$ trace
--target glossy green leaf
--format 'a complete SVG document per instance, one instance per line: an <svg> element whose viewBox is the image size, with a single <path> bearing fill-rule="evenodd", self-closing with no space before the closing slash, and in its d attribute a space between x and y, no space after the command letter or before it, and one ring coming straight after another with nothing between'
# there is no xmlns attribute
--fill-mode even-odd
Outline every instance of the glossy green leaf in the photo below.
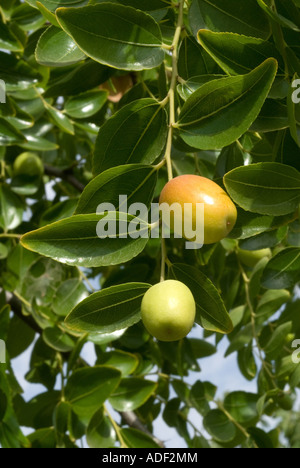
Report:
<svg viewBox="0 0 300 468"><path fill-rule="evenodd" d="M87 442L90 448L98 448L96 449L105 448L112 448L115 446L116 438L116 434L114 429L108 417L107 417L104 412L102 408L101 410L97 411L91 419L87 428L87 432L86 436L87 438Z"/></svg>
<svg viewBox="0 0 300 468"><path fill-rule="evenodd" d="M269 359L275 359L279 357L285 344L286 336L291 332L292 328L292 322L287 322L278 326L271 337L267 343L264 347L264 351Z"/></svg>
<svg viewBox="0 0 300 468"><path fill-rule="evenodd" d="M23 47L21 42L18 38L12 31L9 27L8 25L1 21L0 26L0 48L6 50L13 52L19 52L23 50Z"/></svg>
<svg viewBox="0 0 300 468"><path fill-rule="evenodd" d="M38 2L38 0L27 0L25 1L31 5L31 6L36 7L38 3L40 3L51 12L55 12L56 9L60 7L81 7L87 4L89 0L41 0Z"/></svg>
<svg viewBox="0 0 300 468"><path fill-rule="evenodd" d="M72 350L75 344L72 338L68 335L58 328L47 327L43 332L43 338L46 344L55 350L59 352L68 352Z"/></svg>
<svg viewBox="0 0 300 468"><path fill-rule="evenodd" d="M211 81L216 80L222 78L224 78L224 75L220 75L204 74L205 75L194 76L189 79L183 83L182 83L177 86L177 90L181 98L185 101L196 91L203 85Z"/></svg>
<svg viewBox="0 0 300 468"><path fill-rule="evenodd" d="M4 119L0 117L0 144L4 146L16 145L24 142L25 140L24 136L10 123Z"/></svg>
<svg viewBox="0 0 300 468"><path fill-rule="evenodd" d="M94 332L109 333L123 329L136 323L140 320L140 308L142 299L147 290L149 289L150 285L142 283L128 283L104 289L91 295L76 306L66 319L66 322L69 328L85 332Z"/></svg>
<svg viewBox="0 0 300 468"><path fill-rule="evenodd" d="M171 270L172 277L186 284L190 289L194 297L196 304L196 321L206 329L223 333L230 333L233 327L230 317L226 309L222 299L212 282L199 270L194 267L182 264L173 264Z"/></svg>
<svg viewBox="0 0 300 468"><path fill-rule="evenodd" d="M277 62L271 58L266 61L248 74L234 77L223 78L209 82L200 87L185 103L181 111L177 127L183 140L191 146L201 149L217 149L232 143L247 131L258 115L269 92L277 71Z"/></svg>
<svg viewBox="0 0 300 468"><path fill-rule="evenodd" d="M229 442L235 438L236 434L236 427L233 422L229 420L227 416L219 409L215 409L208 412L203 421L204 426L208 433L216 440L220 442Z"/></svg>
<svg viewBox="0 0 300 468"><path fill-rule="evenodd" d="M272 316L274 314L279 311L280 307L284 305L290 298L290 294L287 290L283 289L276 290L269 290L264 293L260 299L257 306L256 312L256 316L259 322L261 322Z"/></svg>
<svg viewBox="0 0 300 468"><path fill-rule="evenodd" d="M66 264L88 267L108 265L124 263L137 255L143 250L148 240L148 224L130 215L113 212L105 214L96 214L78 215L70 217L28 233L23 236L21 242L24 247ZM107 229L107 225L112 230L112 234L102 233L102 229ZM101 223L101 239L97 234L98 223ZM136 237L136 234L141 235L145 234L145 237ZM137 230L142 226L141 231Z"/></svg>
<svg viewBox="0 0 300 468"><path fill-rule="evenodd" d="M96 92L87 92L79 95L68 100L65 105L64 110L65 113L74 118L81 119L90 117L97 113L103 107L107 100L108 91L100 90Z"/></svg>
<svg viewBox="0 0 300 468"><path fill-rule="evenodd" d="M160 447L150 436L145 433L140 431L140 430L132 428L122 428L120 432L122 437L128 448L160 448Z"/></svg>
<svg viewBox="0 0 300 468"><path fill-rule="evenodd" d="M82 60L87 56L80 50L68 34L62 30L54 26L50 26L40 37L36 50L36 61L42 65L52 67L62 67L74 64Z"/></svg>
<svg viewBox="0 0 300 468"><path fill-rule="evenodd" d="M152 99L141 99L131 103L124 107L105 123L101 128L96 141L94 156L94 172L97 174L109 168L123 164L135 163L150 164L154 162L161 154L166 144L167 132L167 116L165 111L158 102Z"/></svg>
<svg viewBox="0 0 300 468"><path fill-rule="evenodd" d="M76 214L85 213L96 213L99 205L103 203L111 203L119 212L128 212L128 210L133 203L143 203L148 207L152 201L157 179L157 170L151 166L146 166L139 164L131 164L112 168L105 171L94 178L85 188L79 200L76 210ZM127 196L127 204L123 201L118 196Z"/></svg>
<svg viewBox="0 0 300 468"><path fill-rule="evenodd" d="M109 399L109 401L113 408L118 411L133 411L141 406L152 396L155 391L157 387L157 383L152 381L138 378L126 378L121 380L121 382L118 387L114 392Z"/></svg>
<svg viewBox="0 0 300 468"><path fill-rule="evenodd" d="M193 0L193 3L190 16L190 20L194 31L203 28L203 22L211 31L218 31L231 32L266 39L270 33L270 27L267 19L257 4L256 0Z"/></svg>
<svg viewBox="0 0 300 468"><path fill-rule="evenodd" d="M129 375L133 373L137 367L139 362L138 357L133 354L119 350L115 350L110 352L106 352L98 358L97 364L101 364L106 365L117 368L121 371L123 377Z"/></svg>
<svg viewBox="0 0 300 468"><path fill-rule="evenodd" d="M275 46L271 43L258 38L242 35L230 33L218 33L207 30L200 30L198 33L198 39L200 43L204 48L225 72L231 75L236 75L248 73L255 68L259 66L262 62L270 57L275 58L278 62L282 62L280 55Z"/></svg>
<svg viewBox="0 0 300 468"><path fill-rule="evenodd" d="M180 46L178 60L178 70L179 76L185 80L200 75L210 74L214 74L219 72L219 68L215 62L210 56L199 44L193 37L187 36L183 40Z"/></svg>
<svg viewBox="0 0 300 468"><path fill-rule="evenodd" d="M224 401L224 407L231 415L236 421L246 427L249 426L255 425L258 419L257 407L256 406L258 399L258 395L242 391L237 391L227 394Z"/></svg>
<svg viewBox="0 0 300 468"><path fill-rule="evenodd" d="M276 216L285 215L295 211L300 201L300 173L295 169L289 166L276 163L259 163L237 168L225 175L224 182L227 190L229 194L236 203L245 210L265 215Z"/></svg>
<svg viewBox="0 0 300 468"><path fill-rule="evenodd" d="M299 32L300 30L298 26L292 21L278 13L272 8L263 0L257 0L258 5L262 8L262 9L271 19L272 20L284 27L287 27L297 32Z"/></svg>
<svg viewBox="0 0 300 468"><path fill-rule="evenodd" d="M74 135L74 128L73 124L69 118L60 111L54 107L45 102L45 107L52 119L56 125L58 127L63 131L69 134Z"/></svg>
<svg viewBox="0 0 300 468"><path fill-rule="evenodd" d="M20 198L15 194L11 190L8 185L0 184L0 227L5 230L10 230L14 229L20 225L22 221L23 213L23 204Z"/></svg>
<svg viewBox="0 0 300 468"><path fill-rule="evenodd" d="M95 412L100 409L102 405L109 397L119 384L121 375L118 370L107 366L95 366L92 368L86 368L75 370L68 380L65 392L66 401L70 403L74 412L84 421L89 421Z"/></svg>
<svg viewBox="0 0 300 468"><path fill-rule="evenodd" d="M161 64L164 59L164 52L162 48L162 39L159 27L152 17L138 10L122 5L107 3L103 3L98 5L79 8L59 8L56 13L60 24L66 32L70 35L85 54L99 62L116 68L128 70L139 70L153 68Z"/></svg>
<svg viewBox="0 0 300 468"><path fill-rule="evenodd" d="M262 279L262 284L265 288L272 289L279 289L292 287L296 283L300 280L300 249L291 247L283 250L273 257L268 263L264 271Z"/></svg>
<svg viewBox="0 0 300 468"><path fill-rule="evenodd" d="M26 4L22 4L13 9L11 19L17 23L20 28L26 31L32 31L38 29L44 25L45 21L44 17L35 9L31 8Z"/></svg>
<svg viewBox="0 0 300 468"><path fill-rule="evenodd" d="M64 317L69 314L76 305L87 297L88 293L85 286L81 280L77 278L72 278L62 283L59 287L54 297L53 304L52 306L55 313L60 316Z"/></svg>

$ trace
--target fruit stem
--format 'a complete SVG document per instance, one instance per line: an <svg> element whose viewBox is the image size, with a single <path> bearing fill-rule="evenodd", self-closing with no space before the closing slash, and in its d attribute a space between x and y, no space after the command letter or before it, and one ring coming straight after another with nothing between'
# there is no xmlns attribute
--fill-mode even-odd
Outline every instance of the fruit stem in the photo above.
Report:
<svg viewBox="0 0 300 468"><path fill-rule="evenodd" d="M170 87L168 95L169 101L170 110L169 114L169 129L166 150L165 155L165 159L167 164L168 176L169 181L173 179L173 172L172 167L171 154L173 135L173 129L176 122L175 103L175 94L178 75L178 53L179 45L182 29L184 25L183 17L184 7L185 0L180 0L179 4L179 8L178 19L175 33L171 48L172 52L172 73Z"/></svg>
<svg viewBox="0 0 300 468"><path fill-rule="evenodd" d="M165 240L162 236L161 241L161 269L160 282L166 281L165 280L165 272L166 256L167 258L166 251L166 245Z"/></svg>

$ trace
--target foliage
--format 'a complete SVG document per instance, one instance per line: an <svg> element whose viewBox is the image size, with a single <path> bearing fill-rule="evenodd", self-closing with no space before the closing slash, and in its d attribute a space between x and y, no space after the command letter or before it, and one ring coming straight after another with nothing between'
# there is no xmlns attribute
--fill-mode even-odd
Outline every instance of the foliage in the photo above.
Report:
<svg viewBox="0 0 300 468"><path fill-rule="evenodd" d="M293 359L293 340L300 336L299 316L300 244L299 204L300 200L300 107L292 98L300 71L300 0L89 0L27 0L1 0L0 75L6 87L6 102L0 103L0 338L7 344L7 363L0 365L0 442L2 447L78 447L84 435L90 447L159 447L152 428L161 419L178 433L188 447L299 447L299 416L294 405L300 382L300 365ZM195 173L213 179L225 189L238 207L238 222L228 238L198 250L186 250L184 240L140 237L122 238L122 227L116 238L98 239L96 225L105 215L96 211L99 203L110 203L118 208L117 217L123 227L138 225L145 234L153 227L119 203L119 195L126 195L131 203L142 202L147 206L156 201L169 176ZM160 279L161 274L184 282L191 289L197 305L195 330L188 337L173 343L160 343L148 335L140 320L140 303L145 292ZM221 361L234 352L239 370L244 379L256 382L257 392L232 391L221 398L214 384L200 375L201 359L212 356ZM31 384L41 383L46 390L26 402L13 371L13 359L30 348L31 356L26 379ZM38 155L45 171L14 171L16 157L27 151ZM238 248L250 251L272 248L272 258L263 258L252 268L243 265L238 256ZM86 342L95 348L96 360L90 367L81 356ZM227 348L225 357L220 353L219 343ZM140 424L131 425L133 411ZM32 429L26 437L20 427Z"/></svg>

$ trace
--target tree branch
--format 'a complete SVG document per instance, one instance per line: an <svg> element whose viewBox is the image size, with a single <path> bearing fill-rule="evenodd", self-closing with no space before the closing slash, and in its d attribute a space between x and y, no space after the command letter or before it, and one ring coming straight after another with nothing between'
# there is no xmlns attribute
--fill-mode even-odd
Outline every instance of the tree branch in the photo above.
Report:
<svg viewBox="0 0 300 468"><path fill-rule="evenodd" d="M65 170L61 170L52 166L44 165L44 170L46 175L53 176L61 179L66 181L71 185L77 190L81 193L83 191L85 186L75 177L70 169Z"/></svg>

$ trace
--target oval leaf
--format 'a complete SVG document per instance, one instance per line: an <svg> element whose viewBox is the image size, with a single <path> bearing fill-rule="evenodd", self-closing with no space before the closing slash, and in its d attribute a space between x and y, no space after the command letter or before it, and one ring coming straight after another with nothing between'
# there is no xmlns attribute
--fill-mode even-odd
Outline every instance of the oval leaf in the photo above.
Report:
<svg viewBox="0 0 300 468"><path fill-rule="evenodd" d="M93 6L88 6L80 8L59 8L56 12L58 20L63 29L73 38L83 52L94 60L118 69L133 70L151 69L161 64L164 59L164 52L162 48L162 38L159 26L151 16L143 12L127 6L109 3L103 3Z"/></svg>
<svg viewBox="0 0 300 468"><path fill-rule="evenodd" d="M300 173L293 167L277 163L259 163L234 169L224 176L224 183L229 194L237 204L245 210L265 215L275 216L286 215L295 211L300 203Z"/></svg>
<svg viewBox="0 0 300 468"><path fill-rule="evenodd" d="M157 170L151 166L137 165L126 165L112 168L105 171L93 179L85 188L79 200L76 210L76 214L83 213L95 213L100 203L111 203L119 212L127 212L129 207L128 204L132 204L137 202L145 204L147 207L151 203L157 180ZM118 196L127 196L127 203L123 202Z"/></svg>
<svg viewBox="0 0 300 468"><path fill-rule="evenodd" d="M35 53L37 62L44 66L55 67L62 67L74 64L84 59L85 55L77 46L68 34L59 28L51 26L40 36Z"/></svg>
<svg viewBox="0 0 300 468"><path fill-rule="evenodd" d="M120 411L133 411L143 405L150 397L154 392L156 390L157 384L156 382L146 380L139 378L124 378L121 382L117 389L112 395L109 400L110 403L115 410Z"/></svg>
<svg viewBox="0 0 300 468"><path fill-rule="evenodd" d="M227 77L212 81L201 86L185 103L181 111L179 121L176 126L179 130L182 138L187 144L195 148L206 150L218 149L229 145L239 138L246 132L257 117L269 92L277 71L277 62L271 57L248 74L234 77Z"/></svg>
<svg viewBox="0 0 300 468"><path fill-rule="evenodd" d="M128 283L104 289L91 295L75 307L71 313L67 316L66 321L68 327L83 332L88 332L109 333L126 328L136 323L140 320L140 308L142 299L147 290L149 289L150 285L145 283Z"/></svg>
<svg viewBox="0 0 300 468"><path fill-rule="evenodd" d="M123 164L134 163L152 164L162 152L166 143L167 133L167 116L165 111L158 102L152 99L140 99L129 104L120 110L101 127L96 142L94 156L94 172L97 174L109 168Z"/></svg>
<svg viewBox="0 0 300 468"><path fill-rule="evenodd" d="M221 297L213 283L200 271L194 267L182 264L173 264L171 270L171 276L180 281L181 281L189 287L194 297L196 304L196 322L208 330L215 331L222 333L230 333L233 328L232 322Z"/></svg>
<svg viewBox="0 0 300 468"><path fill-rule="evenodd" d="M88 267L92 267L119 264L128 261L140 253L144 249L149 237L140 237L134 238L130 235L140 234L148 235L148 224L130 215L123 213L110 212L106 214L94 214L78 215L70 217L25 234L21 240L23 246L28 249L55 260L67 264ZM97 230L98 223L102 223L101 232L104 226L112 227L112 232L115 228L117 233L103 234L102 238L97 235ZM136 232L138 227L142 227L140 231Z"/></svg>
<svg viewBox="0 0 300 468"><path fill-rule="evenodd" d="M84 368L75 371L68 380L65 390L65 395L66 401L70 403L72 407L72 409L83 421L88 422L95 412L100 409L102 405L116 388L120 382L121 374L117 369L105 366L95 366L92 368Z"/></svg>
<svg viewBox="0 0 300 468"><path fill-rule="evenodd" d="M262 281L262 286L268 289L279 289L293 287L300 279L300 248L286 248L273 257L267 264L263 274Z"/></svg>

